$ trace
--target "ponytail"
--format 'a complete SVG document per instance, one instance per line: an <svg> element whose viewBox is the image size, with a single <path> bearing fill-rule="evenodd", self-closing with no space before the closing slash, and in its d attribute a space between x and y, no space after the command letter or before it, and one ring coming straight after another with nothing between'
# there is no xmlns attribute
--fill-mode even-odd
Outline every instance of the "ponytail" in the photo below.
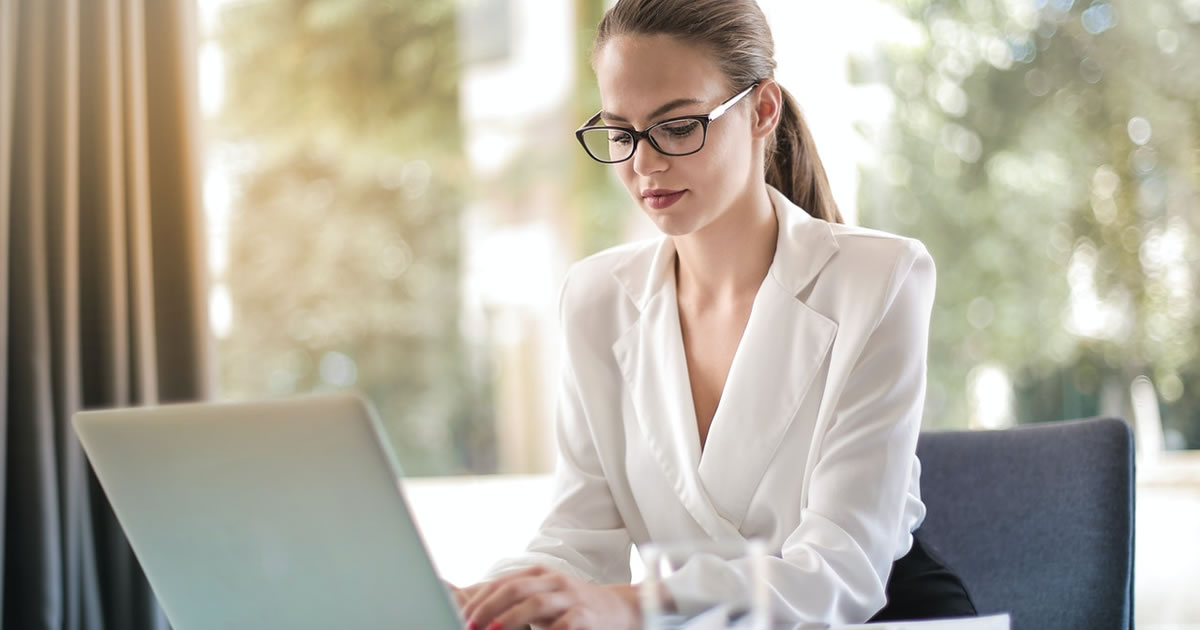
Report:
<svg viewBox="0 0 1200 630"><path fill-rule="evenodd" d="M828 179L816 149L815 143L795 99L787 90L780 86L782 97L782 112L773 141L768 145L766 165L766 181L794 203L814 217L833 223L843 223L843 219L834 200Z"/></svg>

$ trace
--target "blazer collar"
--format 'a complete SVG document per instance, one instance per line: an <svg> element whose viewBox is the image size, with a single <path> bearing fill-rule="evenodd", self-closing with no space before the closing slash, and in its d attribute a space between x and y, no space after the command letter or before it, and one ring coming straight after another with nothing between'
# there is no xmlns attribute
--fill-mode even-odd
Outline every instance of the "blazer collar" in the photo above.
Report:
<svg viewBox="0 0 1200 630"><path fill-rule="evenodd" d="M838 243L828 222L814 218L772 186L767 185L768 193L774 208L779 226L775 256L768 273L788 292L798 296L838 250ZM644 311L652 298L665 286L667 280L673 277L675 250L671 237L662 237L656 247L644 249L617 264L612 272L640 312Z"/></svg>
<svg viewBox="0 0 1200 630"><path fill-rule="evenodd" d="M681 333L673 272L674 250L669 237L631 257L613 271L639 310L638 318L611 347L626 383L638 425L664 475L693 519L713 538L737 536L753 494L829 352L838 325L805 304L799 296L838 249L828 224L810 217L776 191L770 190L780 227L775 259L757 294L747 326L740 340L702 458Z"/></svg>

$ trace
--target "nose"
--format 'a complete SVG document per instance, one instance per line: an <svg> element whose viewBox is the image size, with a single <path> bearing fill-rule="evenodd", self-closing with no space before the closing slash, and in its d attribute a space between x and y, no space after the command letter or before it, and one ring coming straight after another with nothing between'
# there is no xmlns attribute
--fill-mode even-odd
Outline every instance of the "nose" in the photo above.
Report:
<svg viewBox="0 0 1200 630"><path fill-rule="evenodd" d="M636 173L643 176L664 171L669 165L669 159L654 148L647 140L642 140L636 148L634 154L630 160Z"/></svg>

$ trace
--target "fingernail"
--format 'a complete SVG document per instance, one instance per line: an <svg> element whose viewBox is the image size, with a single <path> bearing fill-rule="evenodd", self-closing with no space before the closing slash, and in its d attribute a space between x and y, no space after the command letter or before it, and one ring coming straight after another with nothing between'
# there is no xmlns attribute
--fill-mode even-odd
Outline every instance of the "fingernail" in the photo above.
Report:
<svg viewBox="0 0 1200 630"><path fill-rule="evenodd" d="M478 625L476 622L472 621L467 624L467 626L468 630L478 630Z"/></svg>

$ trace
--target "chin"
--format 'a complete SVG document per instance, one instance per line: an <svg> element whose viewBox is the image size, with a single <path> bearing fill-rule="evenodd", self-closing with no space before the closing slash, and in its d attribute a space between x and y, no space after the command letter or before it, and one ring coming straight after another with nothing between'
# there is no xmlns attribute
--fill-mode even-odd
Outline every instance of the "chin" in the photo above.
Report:
<svg viewBox="0 0 1200 630"><path fill-rule="evenodd" d="M696 223L695 217L689 216L680 216L667 213L656 213L651 211L648 216L664 235L674 237L685 236L695 232L699 227Z"/></svg>

